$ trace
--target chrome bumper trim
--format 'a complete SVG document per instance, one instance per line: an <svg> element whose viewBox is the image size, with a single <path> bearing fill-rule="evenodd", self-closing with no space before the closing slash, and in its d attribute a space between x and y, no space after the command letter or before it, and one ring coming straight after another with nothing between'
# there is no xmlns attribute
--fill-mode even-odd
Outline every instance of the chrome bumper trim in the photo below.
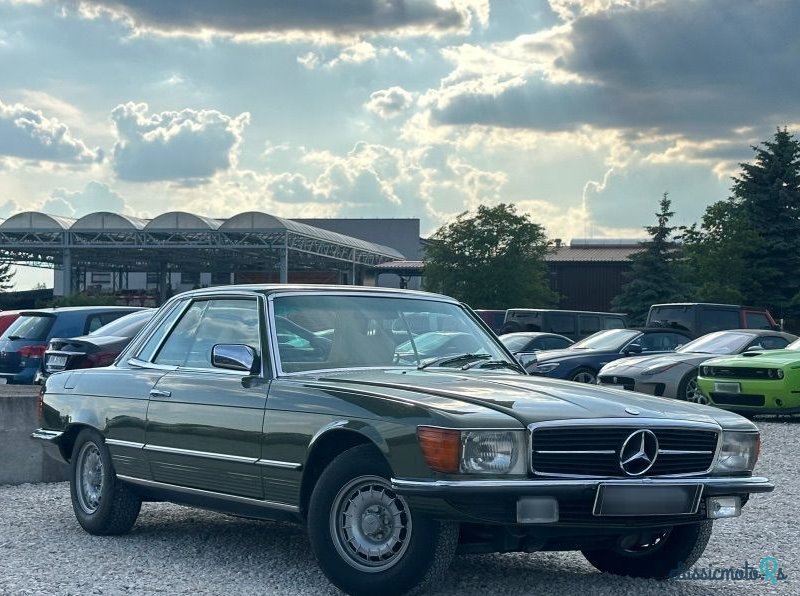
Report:
<svg viewBox="0 0 800 596"><path fill-rule="evenodd" d="M64 433L61 431L56 431L41 429L37 429L31 434L31 438L34 439L42 440L51 442L56 441L62 437Z"/></svg>

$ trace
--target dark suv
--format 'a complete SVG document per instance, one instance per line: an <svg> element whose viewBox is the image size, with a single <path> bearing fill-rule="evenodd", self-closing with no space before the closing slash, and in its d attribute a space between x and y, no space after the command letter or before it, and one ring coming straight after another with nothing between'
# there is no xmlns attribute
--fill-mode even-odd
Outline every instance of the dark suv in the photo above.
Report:
<svg viewBox="0 0 800 596"><path fill-rule="evenodd" d="M624 314L601 312L518 308L507 310L504 323L501 329L500 334L528 331L538 331L559 334L575 341L585 338L599 331L610 329L625 328L626 323Z"/></svg>
<svg viewBox="0 0 800 596"><path fill-rule="evenodd" d="M655 326L676 328L691 333L694 338L713 332L734 329L755 329L778 330L778 326L767 309L735 305L705 303L670 303L651 305L645 326L651 327Z"/></svg>
<svg viewBox="0 0 800 596"><path fill-rule="evenodd" d="M22 311L19 316L5 331L0 338L0 384L32 384L39 369L50 339L54 337L70 337L87 334L124 315L142 309L133 307L103 306L105 307L69 307Z"/></svg>

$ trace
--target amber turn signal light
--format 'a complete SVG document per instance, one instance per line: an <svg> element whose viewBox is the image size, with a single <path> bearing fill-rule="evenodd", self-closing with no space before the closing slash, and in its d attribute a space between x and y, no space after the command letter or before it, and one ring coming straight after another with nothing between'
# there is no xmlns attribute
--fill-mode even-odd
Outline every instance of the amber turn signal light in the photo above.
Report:
<svg viewBox="0 0 800 596"><path fill-rule="evenodd" d="M418 439L427 464L432 470L447 473L458 473L460 466L460 431L421 426L417 430Z"/></svg>

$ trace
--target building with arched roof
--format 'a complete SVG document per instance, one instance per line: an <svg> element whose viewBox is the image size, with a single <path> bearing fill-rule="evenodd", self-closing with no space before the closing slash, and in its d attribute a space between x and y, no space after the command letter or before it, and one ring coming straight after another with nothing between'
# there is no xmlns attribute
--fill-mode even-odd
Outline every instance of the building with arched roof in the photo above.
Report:
<svg viewBox="0 0 800 596"><path fill-rule="evenodd" d="M241 213L225 219L216 219L174 210L148 220L111 212L97 212L73 219L37 212L18 213L0 223L0 258L19 264L55 269L55 294L66 295L86 291L149 291L163 297L175 291L201 286L238 282L255 282L375 284L377 266L384 263L404 259L405 255L395 247L322 227L327 220L316 220L323 225L313 225L256 211ZM385 222L385 237L397 238L389 231L395 221L402 222L405 246L413 246L419 242L419 220L387 220L367 220L370 234L375 235L376 222ZM350 225L348 229L358 232L359 226Z"/></svg>

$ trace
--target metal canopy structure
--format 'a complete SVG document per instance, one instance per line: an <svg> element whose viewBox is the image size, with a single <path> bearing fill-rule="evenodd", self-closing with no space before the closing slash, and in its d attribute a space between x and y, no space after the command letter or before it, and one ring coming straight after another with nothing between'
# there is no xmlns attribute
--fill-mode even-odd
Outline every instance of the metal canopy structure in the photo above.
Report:
<svg viewBox="0 0 800 596"><path fill-rule="evenodd" d="M91 213L77 220L36 212L22 212L0 223L0 260L31 266L63 269L66 293L73 293L75 273L79 271L159 272L164 275L171 271L225 273L248 272L277 272L280 283L288 283L290 271L345 271L351 283L355 283L359 273L385 262L403 259L403 255L394 249L261 212L245 212L226 219L213 219L184 212L171 212L146 220L110 212Z"/></svg>

